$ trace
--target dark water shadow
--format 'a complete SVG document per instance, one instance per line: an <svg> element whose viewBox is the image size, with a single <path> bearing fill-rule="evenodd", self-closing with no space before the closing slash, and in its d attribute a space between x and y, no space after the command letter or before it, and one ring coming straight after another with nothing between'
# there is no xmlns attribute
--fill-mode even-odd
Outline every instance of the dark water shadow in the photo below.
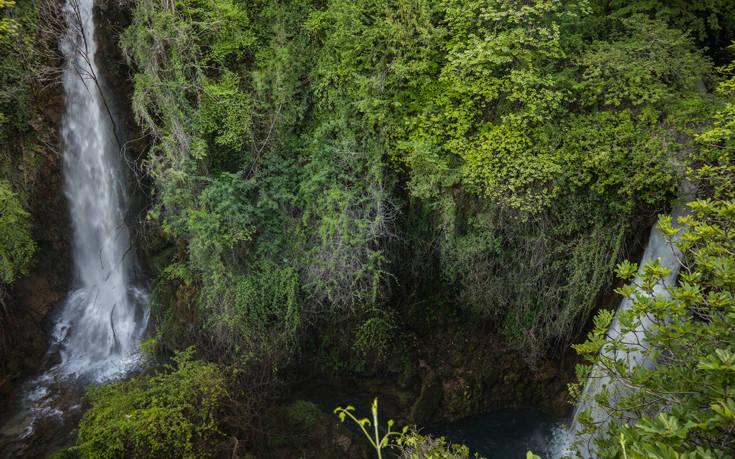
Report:
<svg viewBox="0 0 735 459"><path fill-rule="evenodd" d="M490 459L521 459L526 457L526 452L530 450L544 458L548 458L556 456L565 443L568 419L555 417L532 409L524 410L506 410L470 417L453 422L429 426L421 432L444 437L450 442L465 444L470 450Z"/></svg>

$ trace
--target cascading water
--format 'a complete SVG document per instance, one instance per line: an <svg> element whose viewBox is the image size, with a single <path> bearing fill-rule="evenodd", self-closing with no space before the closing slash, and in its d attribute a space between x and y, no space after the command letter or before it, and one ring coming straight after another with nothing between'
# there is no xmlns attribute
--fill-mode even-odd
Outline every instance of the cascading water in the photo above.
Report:
<svg viewBox="0 0 735 459"><path fill-rule="evenodd" d="M65 193L68 199L73 233L72 254L74 269L73 287L56 319L47 360L53 361L40 376L27 382L17 414L3 426L0 436L11 440L12 447L5 448L9 454L28 454L24 446L17 446L13 441L28 439L35 433L37 425L51 418L61 419L69 412L78 410L78 391L87 383L104 381L124 375L136 362L138 345L148 320L146 289L135 286L136 263L125 218L127 203L122 156L110 110L105 100L95 59L96 47L93 14L93 0L67 0L64 9L67 29L60 46L66 61L63 76L65 103L62 130L64 161Z"/></svg>
<svg viewBox="0 0 735 459"><path fill-rule="evenodd" d="M594 438L587 434L582 433L582 426L579 420L581 413L588 412L592 422L603 427L612 421L606 411L596 403L595 397L603 391L607 389L611 404L624 395L626 390L617 380L611 380L599 367L594 367L581 395L565 444L555 456L571 455L573 446L584 458L595 457ZM677 248L669 243L657 224L651 231L646 249L640 263L641 270L646 263L659 259L662 266L670 270L668 275L654 287L654 295L664 297L669 296L668 288L674 285L678 276L681 255ZM646 345L645 332L651 328L652 323L648 316L640 317L640 323L635 329L622 334L622 342L633 344L623 350L615 350L605 346L601 351L604 355L626 362L629 368L654 364L647 360L644 351ZM613 339L621 337L620 317L622 313L631 309L633 302L630 298L624 298L618 308L607 335ZM678 227L678 219L686 213L686 205L682 204L675 207L671 215L674 226ZM640 269L634 283L640 284ZM690 194L692 190L685 190L685 194Z"/></svg>
<svg viewBox="0 0 735 459"><path fill-rule="evenodd" d="M68 0L66 6L68 32L61 46L67 61L63 79L66 104L63 125L65 191L68 198L73 228L73 256L75 275L75 289L70 293L54 332L55 338L62 343L60 368L65 374L91 375L97 380L111 377L125 370L136 351L138 341L146 325L145 292L131 285L135 264L129 233L124 219L127 208L122 159L109 112L102 93L95 58L96 48L92 10L94 0Z"/></svg>

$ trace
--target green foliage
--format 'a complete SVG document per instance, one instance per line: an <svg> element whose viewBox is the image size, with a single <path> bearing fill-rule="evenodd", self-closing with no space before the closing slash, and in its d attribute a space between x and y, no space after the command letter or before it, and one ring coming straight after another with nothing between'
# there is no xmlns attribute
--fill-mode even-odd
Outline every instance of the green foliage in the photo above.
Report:
<svg viewBox="0 0 735 459"><path fill-rule="evenodd" d="M724 102L719 112L715 114L713 126L699 135L698 140L710 147L707 151L709 161L704 167L709 168L713 177L727 175L725 170L721 168L712 171L713 167L717 168L716 161L725 160L732 157L735 147L735 61L720 68L720 73L724 76L724 80L718 85L716 93ZM735 52L735 42L728 48Z"/></svg>
<svg viewBox="0 0 735 459"><path fill-rule="evenodd" d="M338 407L334 410L342 423L348 418L354 422L361 430L377 454L378 459L382 459L383 451L391 447L407 432L408 428L404 427L401 433L395 432L391 430L394 423L392 419L387 422L387 431L381 435L379 428L378 405L378 399L376 398L371 405L372 421L367 418L358 419L354 414L355 410L354 406ZM369 432L371 426L373 431Z"/></svg>
<svg viewBox="0 0 735 459"><path fill-rule="evenodd" d="M329 106L341 130L336 136L351 128L338 101L349 97L352 113L368 125L397 168L407 171L409 196L434 211L439 241L441 270L450 287L458 287L458 302L483 316L501 322L512 342L533 356L574 333L611 279L610 274L639 218L668 199L676 181L671 159L684 148L670 141L685 126L675 123L664 106L676 97L696 98L696 81L708 74L708 64L692 47L685 34L641 15L618 21L620 27L592 40L579 31L594 21L584 4L538 1L518 7L511 2L416 3L353 2L348 5L336 1L309 17L308 28L323 41L314 80L329 86L318 86L319 106ZM635 94L607 94L616 101L599 102L601 88L615 90L601 64L615 62L615 82L635 82ZM642 62L629 64L622 56L634 48ZM543 257L541 272L527 259L525 255ZM610 228L610 219L622 224ZM545 254L533 249L545 246Z"/></svg>
<svg viewBox="0 0 735 459"><path fill-rule="evenodd" d="M17 30L17 23L11 18L3 16L0 20L0 42L8 42L16 34ZM0 13L4 9L9 9L15 7L15 0L2 0L0 3Z"/></svg>
<svg viewBox="0 0 735 459"><path fill-rule="evenodd" d="M609 0L591 2L597 6L608 9L614 16L621 17L642 13L647 14L668 22L676 27L686 31L701 41L711 46L722 46L726 44L728 39L732 39L735 31L735 6L727 0L669 0L665 1L655 0L636 1L616 0Z"/></svg>
<svg viewBox="0 0 735 459"><path fill-rule="evenodd" d="M470 190L515 209L533 212L548 206L556 191L552 178L560 170L549 154L535 144L534 129L558 114L564 98L562 77L551 70L563 57L560 23L569 13L557 2L539 1L522 8L508 2L492 2L486 6L481 2L462 3L450 2L446 4L443 49L446 61L438 72L438 81L427 96L432 97L412 124L417 127L411 138L413 146L422 150L408 151L407 161L414 164L413 154L424 158L432 150L451 157L442 163L461 168L464 182Z"/></svg>
<svg viewBox="0 0 735 459"><path fill-rule="evenodd" d="M565 341L576 332L611 281L611 274L640 215L661 205L674 189L675 175L672 160L690 141L682 135L687 126L674 120L675 110L666 105L676 96L697 99L696 82L708 75L708 63L692 50L691 41L681 32L639 15L621 21L621 27L588 43L579 30L596 21L582 5L535 2L515 11L510 4L493 3L485 9L471 4L461 14L448 10L445 41L450 44L446 64L437 78L446 85L426 100L405 158L411 176L410 188L416 197L433 202L447 235L442 245L442 270L449 281L458 286L461 303L485 317L496 318L509 340L532 359L554 342ZM638 64L628 59L630 53L642 59Z"/></svg>
<svg viewBox="0 0 735 459"><path fill-rule="evenodd" d="M253 239L257 212L246 199L254 187L253 180L244 180L240 176L228 173L223 173L214 179L202 178L204 186L198 195L195 204L181 212L186 219L186 228L181 232L189 236L189 256L193 266L207 275L216 274L218 264L229 252L235 253L238 246Z"/></svg>
<svg viewBox="0 0 735 459"><path fill-rule="evenodd" d="M564 174L569 182L579 189L586 189L599 202L604 202L613 212L623 215L634 213L641 206L656 206L667 192L674 191L674 172L669 164L674 151L669 145L672 141L666 127L659 125L659 121L643 115L638 116L628 109L615 112L605 111L572 117L557 131L562 137L560 151L565 163Z"/></svg>
<svg viewBox="0 0 735 459"><path fill-rule="evenodd" d="M208 308L208 325L211 331L211 340L216 343L221 354L219 358L243 356L249 359L254 358L267 362L275 370L290 359L301 325L300 293L298 277L292 268L279 266L263 261L247 275L234 275L226 273L216 279L201 291L202 301Z"/></svg>
<svg viewBox="0 0 735 459"><path fill-rule="evenodd" d="M34 186L38 185L39 159L43 143L48 141L49 136L39 118L42 108L34 105L34 92L38 90L44 75L41 50L44 46L36 36L39 27L38 6L34 3L3 0L0 4L0 179L10 181L23 203L27 204L34 191Z"/></svg>
<svg viewBox="0 0 735 459"><path fill-rule="evenodd" d="M288 361L296 346L303 322L316 326L338 313L360 314L379 305L385 279L383 245L389 234L393 212L379 147L355 125L351 105L338 94L326 94L321 99L325 109L313 111L305 121L305 101L319 91L320 82L304 88L314 50L298 32L313 9L307 4L295 3L245 9L237 2L179 1L174 12L157 2L148 1L137 4L133 23L121 39L129 60L140 70L135 77L134 110L139 121L156 142L148 161L148 173L155 179L159 198L149 217L185 250L184 259L164 270L168 283L184 282L201 290L194 300L209 337L193 337L205 352L210 349L217 359L260 359L277 368ZM161 50L152 55L151 47Z"/></svg>
<svg viewBox="0 0 735 459"><path fill-rule="evenodd" d="M125 381L93 387L86 393L91 405L81 421L77 443L71 450L83 458L166 457L198 458L216 456L217 444L223 438L218 426L220 411L228 396L223 373L217 365L193 360L192 350L178 354L174 359L175 364L164 371L151 376L137 376Z"/></svg>
<svg viewBox="0 0 735 459"><path fill-rule="evenodd" d="M444 437L433 438L435 437L421 435L414 431L410 431L401 437L398 441L401 459L482 459L476 452L473 456L466 446L458 444L449 444Z"/></svg>
<svg viewBox="0 0 735 459"><path fill-rule="evenodd" d="M587 197L574 197L559 204L550 215L524 223L518 222L514 215L493 210L477 214L465 230L466 234L449 238L442 246L443 272L448 280L460 286L459 297L463 306L477 316L499 323L507 341L522 351L531 361L555 342L562 342L575 333L596 305L598 295L611 281L613 267L622 254L628 228L624 223L610 224L607 214L593 214L599 210L595 201ZM556 277L565 272L563 282Z"/></svg>
<svg viewBox="0 0 735 459"><path fill-rule="evenodd" d="M612 35L609 40L592 42L588 50L578 59L583 72L581 84L584 91L584 101L612 107L628 106L637 107L647 104L654 104L671 99L672 95L685 91L691 91L702 76L702 70L708 66L701 56L693 53L691 40L682 31L668 28L665 23L649 19L641 15L636 15L621 20L621 28Z"/></svg>
<svg viewBox="0 0 735 459"><path fill-rule="evenodd" d="M353 138L340 141L338 145L323 145L324 151L316 152L311 162L303 169L306 175L299 190L304 212L302 223L308 234L307 248L303 261L305 286L317 310L331 310L357 312L379 304L384 276L385 256L382 249L385 239L389 237L395 211L387 195L381 168L381 160L373 145L361 145Z"/></svg>
<svg viewBox="0 0 735 459"><path fill-rule="evenodd" d="M391 355L394 339L398 332L398 326L394 317L387 313L383 313L379 310L375 310L375 316L369 318L360 324L355 333L355 338L353 346L357 361L362 360L367 366L371 365L373 366L385 364Z"/></svg>
<svg viewBox="0 0 735 459"><path fill-rule="evenodd" d="M710 76L710 64L672 17L651 17L643 7L628 11L580 1L485 2L383 0L261 3L246 6L234 1L180 0L174 10L152 0L137 2L132 22L121 42L136 71L133 104L136 117L155 142L146 167L156 185L156 205L150 216L178 246L179 258L163 282L183 282L200 292L191 301L207 331L192 339L217 356L262 355L262 349L299 348L299 335L315 330L351 360L383 354L365 337L401 329L370 318L389 315L387 304L400 302L391 286L417 284L405 276L401 256L439 268L426 271L454 303L489 322L531 360L568 341L582 328L635 234L675 192L677 158L695 149L689 138L702 117L691 108L706 104L697 87ZM247 291L284 281L289 293L271 301ZM407 209L420 209L427 217L420 228L402 214ZM289 361L286 354L263 358L273 362ZM273 345L255 345L266 335Z"/></svg>
<svg viewBox="0 0 735 459"><path fill-rule="evenodd" d="M632 389L614 397L604 393L596 398L603 408L614 414L614 421L597 439L600 454L606 457L694 457L724 457L735 448L733 390L735 386L735 350L731 348L735 339L735 303L732 298L735 287L735 262L731 254L735 248L732 235L735 212L735 202L702 200L690 203L691 215L679 219L686 228L682 231L672 227L670 220L662 219L659 224L669 239L681 231L679 246L684 255L679 285L668 289L669 297L654 294L654 289L669 271L656 262L642 268L639 282L620 289L621 294L634 299L633 307L620 315L621 333L612 339L606 339L606 332L612 317L608 314L597 320L588 341L576 349L588 356L604 374ZM652 321L638 343L622 342L624 334L641 326L642 316ZM629 366L624 360L630 351L641 353L648 361L657 362L654 366ZM635 269L635 265L623 264L617 271L628 278ZM598 353L603 348L626 350L620 353ZM586 429L596 432L599 428L586 422Z"/></svg>
<svg viewBox="0 0 735 459"><path fill-rule="evenodd" d="M278 209L290 188L269 189L275 179L257 170L272 166L258 161L266 153L257 136L262 123L247 63L252 57L259 36L246 10L236 2L194 1L178 2L175 12L156 2L137 3L133 23L123 35L122 44L129 59L141 70L135 77L134 111L144 128L151 132L156 144L148 160L148 173L155 179L160 198L150 218L159 221L166 235L179 241L185 250L185 259L163 270L168 275L164 282L183 282L202 290L195 298L212 339L205 339L201 346L204 351L214 343L213 353L220 359L257 355L268 361L272 357L263 350L276 349L293 340L298 323L298 286L291 270L279 265L282 258L275 253L276 264L255 254L257 247L267 253L267 247L276 247L258 238L280 237ZM151 54L151 45L160 49L160 54ZM274 341L263 341L271 335Z"/></svg>
<svg viewBox="0 0 735 459"><path fill-rule="evenodd" d="M0 180L0 284L10 284L20 275L26 273L36 248L35 243L32 239L28 212L22 206L17 196L12 190L8 182Z"/></svg>

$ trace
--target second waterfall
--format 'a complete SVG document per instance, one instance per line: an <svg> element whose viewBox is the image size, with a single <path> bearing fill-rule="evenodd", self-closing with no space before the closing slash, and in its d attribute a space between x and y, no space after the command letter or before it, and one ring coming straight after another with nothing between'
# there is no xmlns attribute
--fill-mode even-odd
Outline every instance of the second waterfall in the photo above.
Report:
<svg viewBox="0 0 735 459"><path fill-rule="evenodd" d="M103 93L104 83L101 79L95 59L97 49L93 16L93 0L67 0L65 7L67 32L61 46L66 62L63 77L65 104L62 131L64 154L65 193L68 199L73 233L73 255L74 269L73 286L55 326L54 339L60 345L61 362L58 368L63 375L88 376L95 380L103 380L121 374L133 363L139 341L147 322L147 295L145 290L135 286L136 261L125 217L128 207L121 147L109 107Z"/></svg>

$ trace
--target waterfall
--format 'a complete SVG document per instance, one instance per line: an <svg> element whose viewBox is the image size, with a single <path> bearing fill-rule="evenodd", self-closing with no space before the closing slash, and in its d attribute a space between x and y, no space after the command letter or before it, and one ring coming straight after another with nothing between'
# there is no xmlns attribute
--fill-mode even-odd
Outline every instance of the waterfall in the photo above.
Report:
<svg viewBox="0 0 735 459"><path fill-rule="evenodd" d="M626 394L626 390L616 380L611 380L597 365L592 370L587 382L579 399L572 424L568 432L566 444L557 456L572 455L572 446L577 448L583 458L596 457L594 438L581 432L582 428L579 419L581 413L588 411L593 422L603 427L616 419L610 418L604 409L596 403L595 397L607 388L610 396L609 401L613 403ZM646 263L659 259L661 264L671 272L654 287L654 296L669 297L668 288L675 284L680 267L679 261L681 254L676 247L671 245L664 236L657 224L651 231L647 245L639 266L639 271L635 279L635 283L640 283L640 271ZM647 360L643 352L646 343L645 332L652 325L652 321L647 317L640 317L640 323L635 329L622 334L622 343L641 343L621 351L603 347L601 351L604 355L626 362L629 368L654 364ZM620 337L622 332L620 321L621 314L631 309L634 300L625 297L619 305L607 335L613 339ZM686 203L675 206L671 215L673 227L679 227L678 218L686 214ZM685 195L692 192L685 183Z"/></svg>
<svg viewBox="0 0 735 459"><path fill-rule="evenodd" d="M131 369L137 361L139 342L148 321L148 295L146 289L136 284L136 263L130 235L125 219L128 204L123 157L111 112L102 90L105 86L95 62L96 45L93 15L93 0L67 0L64 8L66 31L60 45L66 61L62 77L65 102L62 124L64 191L69 203L72 232L73 286L55 319L51 344L40 375L26 382L16 411L0 431L0 456L37 455L28 450L39 446L32 440L37 431L63 431L62 425L81 413L79 398L86 384L118 378Z"/></svg>
<svg viewBox="0 0 735 459"><path fill-rule="evenodd" d="M99 380L112 377L126 370L135 356L138 343L147 321L145 290L133 286L135 260L125 219L127 204L122 154L114 130L113 120L101 89L103 85L95 60L96 47L93 14L93 0L67 0L65 8L68 31L61 45L66 61L63 77L63 84L66 102L62 130L64 162L65 193L69 201L73 238L74 288L69 294L54 330L54 337L60 344L61 359L60 368L67 375L90 375Z"/></svg>

